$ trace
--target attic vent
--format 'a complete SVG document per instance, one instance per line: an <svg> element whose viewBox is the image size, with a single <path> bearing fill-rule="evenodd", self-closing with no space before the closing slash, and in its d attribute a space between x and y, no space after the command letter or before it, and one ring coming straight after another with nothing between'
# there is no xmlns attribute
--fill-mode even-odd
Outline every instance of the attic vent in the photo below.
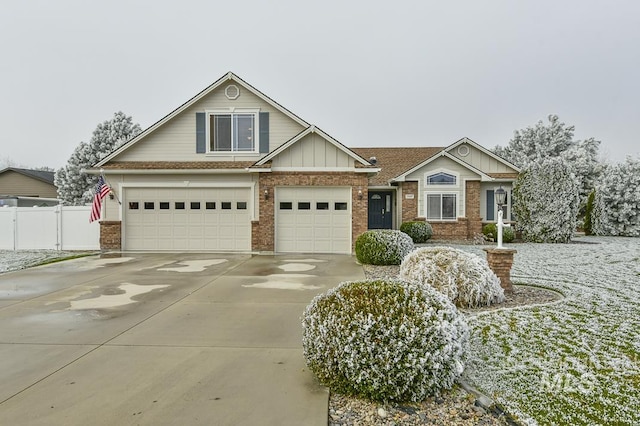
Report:
<svg viewBox="0 0 640 426"><path fill-rule="evenodd" d="M375 165L377 162L377 158L374 156L373 156L369 158L369 162L373 165Z"/></svg>
<svg viewBox="0 0 640 426"><path fill-rule="evenodd" d="M457 149L459 155L463 157L466 157L469 153L470 151L468 146L466 145L459 145Z"/></svg>
<svg viewBox="0 0 640 426"><path fill-rule="evenodd" d="M230 100L233 100L237 99L240 93L239 89L236 85L232 84L226 87L225 92L226 97Z"/></svg>

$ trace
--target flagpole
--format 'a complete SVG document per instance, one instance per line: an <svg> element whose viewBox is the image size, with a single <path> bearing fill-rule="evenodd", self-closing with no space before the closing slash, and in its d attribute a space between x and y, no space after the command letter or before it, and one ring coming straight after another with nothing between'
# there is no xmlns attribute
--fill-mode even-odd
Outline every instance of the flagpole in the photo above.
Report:
<svg viewBox="0 0 640 426"><path fill-rule="evenodd" d="M104 169L101 168L100 171L102 177L107 184L111 190L111 194L113 194L116 200L119 204L119 205L123 205L122 204L117 194L113 189L113 187L106 178L104 174Z"/></svg>

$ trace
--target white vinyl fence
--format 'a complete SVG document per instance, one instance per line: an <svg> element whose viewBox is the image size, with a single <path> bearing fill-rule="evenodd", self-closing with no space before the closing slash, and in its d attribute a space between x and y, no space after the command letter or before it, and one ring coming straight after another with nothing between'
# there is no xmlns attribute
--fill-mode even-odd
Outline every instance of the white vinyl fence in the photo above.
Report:
<svg viewBox="0 0 640 426"><path fill-rule="evenodd" d="M91 206L57 206L53 207L0 207L0 249L7 250L38 249L63 250L96 250L100 249L99 238L100 229L98 220L89 224Z"/></svg>

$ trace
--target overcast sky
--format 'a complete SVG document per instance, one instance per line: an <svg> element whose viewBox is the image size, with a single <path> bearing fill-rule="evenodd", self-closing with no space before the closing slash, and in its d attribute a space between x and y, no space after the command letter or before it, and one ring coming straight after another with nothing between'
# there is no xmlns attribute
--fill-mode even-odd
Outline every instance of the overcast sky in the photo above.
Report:
<svg viewBox="0 0 640 426"><path fill-rule="evenodd" d="M616 162L640 152L640 1L399 1L265 1L119 1L2 1L0 12L0 161L8 159L22 166L62 167L79 142L89 140L95 127L121 109L145 129L230 70L307 121L313 123L347 146L446 146L465 136L488 148L508 143L515 130L531 126L553 113L576 128L575 139L593 137L602 141L601 153L605 159Z"/></svg>

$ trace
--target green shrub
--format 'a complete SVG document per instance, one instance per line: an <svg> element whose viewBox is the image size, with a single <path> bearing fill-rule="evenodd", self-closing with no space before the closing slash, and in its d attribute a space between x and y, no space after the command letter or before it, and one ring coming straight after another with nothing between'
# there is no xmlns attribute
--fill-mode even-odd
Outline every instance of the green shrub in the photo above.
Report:
<svg viewBox="0 0 640 426"><path fill-rule="evenodd" d="M475 254L456 249L445 247L418 248L405 257L400 268L400 279L428 287L432 287L444 294L459 307L473 307L486 306L504 301L504 292L500 284L500 280L489 267L486 260Z"/></svg>
<svg viewBox="0 0 640 426"><path fill-rule="evenodd" d="M433 231L431 226L429 223L422 221L411 221L402 223L399 230L409 235L412 239L414 243L424 243L432 237Z"/></svg>
<svg viewBox="0 0 640 426"><path fill-rule="evenodd" d="M488 240L496 242L497 240L497 225L494 223L491 223L484 225L482 229L482 233L486 236ZM515 233L512 226L508 227L503 227L503 231L502 234L504 243L511 243L515 238Z"/></svg>
<svg viewBox="0 0 640 426"><path fill-rule="evenodd" d="M360 235L356 240L355 249L357 259L361 264L384 265L399 265L405 256L414 249L413 239L403 232L395 230L370 230Z"/></svg>
<svg viewBox="0 0 640 426"><path fill-rule="evenodd" d="M427 396L451 387L464 369L464 354L468 347L469 331L465 318L446 297L433 289L397 280L374 280L370 281L345 282L323 294L317 295L305 310L302 321L303 331L303 351L307 365L323 384L340 393L359 396L377 401L422 401Z"/></svg>

